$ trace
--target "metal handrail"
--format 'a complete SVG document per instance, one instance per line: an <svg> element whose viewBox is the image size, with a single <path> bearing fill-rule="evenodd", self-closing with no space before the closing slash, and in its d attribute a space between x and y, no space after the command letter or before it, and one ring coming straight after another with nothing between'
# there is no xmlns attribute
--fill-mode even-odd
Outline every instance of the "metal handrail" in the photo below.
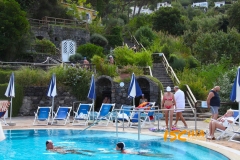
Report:
<svg viewBox="0 0 240 160"><path fill-rule="evenodd" d="M169 64L164 54L162 52L162 57L163 57L162 61L165 68L169 76L171 77L175 84L180 84L180 82L172 68Z"/></svg>
<svg viewBox="0 0 240 160"><path fill-rule="evenodd" d="M196 108L198 102L197 101L190 88L187 84L185 84L186 88L186 94L187 100L192 110L194 109L192 108Z"/></svg>
<svg viewBox="0 0 240 160"><path fill-rule="evenodd" d="M139 124L141 123L140 118L140 112L143 112L143 110L142 110L136 109L135 107L134 112L138 112L138 140L140 140L141 125ZM151 111L157 112L156 111L159 113L159 111L169 111L169 120L170 118L170 111L174 110L176 109L157 109L153 110L150 110ZM117 122L118 116L119 115L115 114L116 130L116 135L118 139L118 124ZM195 126L195 130L197 130L197 126L196 113L196 108L194 108L194 112ZM117 112L125 109L122 109L114 109L112 112L119 113ZM168 126L169 132L169 136L170 134L170 122L169 124L169 128ZM190 110L187 108L183 109L186 110ZM150 111L148 110L144 110L144 111L148 112L146 111ZM124 130L124 125L123 127L123 132ZM158 118L158 122L159 124L159 120ZM128 109L126 109L126 110L130 110ZM158 129L159 131L159 128Z"/></svg>
<svg viewBox="0 0 240 160"><path fill-rule="evenodd" d="M153 77L151 67L149 66L148 65L150 76Z"/></svg>

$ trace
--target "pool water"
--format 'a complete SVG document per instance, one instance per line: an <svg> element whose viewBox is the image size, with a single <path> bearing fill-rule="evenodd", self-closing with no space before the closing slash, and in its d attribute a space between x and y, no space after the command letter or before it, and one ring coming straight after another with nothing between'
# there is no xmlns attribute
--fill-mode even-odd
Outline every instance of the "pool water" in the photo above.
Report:
<svg viewBox="0 0 240 160"><path fill-rule="evenodd" d="M176 141L172 142L165 142L161 137L142 135L140 141L137 140L138 136L137 134L125 133L119 133L117 138L115 132L95 131L88 130L83 132L76 130L57 130L49 129L47 130L5 130L6 139L0 142L0 159L4 160L73 160L81 159L82 160L94 160L98 159L107 160L112 159L130 160L131 158L137 160L152 160L156 159L181 160L195 160L199 159L204 160L228 160L228 158L217 152L201 146L192 143ZM50 139L54 142L54 146L62 146L68 149L77 149L81 154L72 154L74 153L63 154L52 152L46 150L45 142ZM115 150L116 142L124 142L128 151L144 153L143 155L129 154L122 154Z"/></svg>

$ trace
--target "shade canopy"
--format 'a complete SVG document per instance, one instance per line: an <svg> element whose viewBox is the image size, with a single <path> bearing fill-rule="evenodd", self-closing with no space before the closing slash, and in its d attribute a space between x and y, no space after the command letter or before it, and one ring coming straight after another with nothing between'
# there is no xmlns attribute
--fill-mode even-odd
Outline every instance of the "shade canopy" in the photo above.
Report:
<svg viewBox="0 0 240 160"><path fill-rule="evenodd" d="M133 72L130 84L128 91L128 97L130 97L134 98L142 95L142 91L135 77L134 73Z"/></svg>

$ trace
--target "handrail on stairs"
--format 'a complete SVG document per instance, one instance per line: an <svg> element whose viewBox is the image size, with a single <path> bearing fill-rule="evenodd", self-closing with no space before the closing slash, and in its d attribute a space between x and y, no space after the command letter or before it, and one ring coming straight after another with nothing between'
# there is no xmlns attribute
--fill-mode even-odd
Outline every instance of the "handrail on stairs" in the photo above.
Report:
<svg viewBox="0 0 240 160"><path fill-rule="evenodd" d="M172 79L174 82L174 84L180 84L180 82L172 68L169 64L164 54L162 52L162 58L163 56L162 61L162 62L168 74Z"/></svg>
<svg viewBox="0 0 240 160"><path fill-rule="evenodd" d="M180 82L171 66L169 64L164 54L165 53L159 53L159 56L162 56L162 62L169 76L170 76L173 81L175 85L179 85L180 83ZM196 108L197 102L197 101L190 88L186 83L185 87L186 85L186 93L185 95L190 106L194 114L194 108Z"/></svg>

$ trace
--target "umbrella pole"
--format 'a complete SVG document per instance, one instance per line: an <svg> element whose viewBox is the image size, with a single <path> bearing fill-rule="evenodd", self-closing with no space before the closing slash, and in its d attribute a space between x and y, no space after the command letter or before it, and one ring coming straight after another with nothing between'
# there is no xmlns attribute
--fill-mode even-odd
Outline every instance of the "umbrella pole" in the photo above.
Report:
<svg viewBox="0 0 240 160"><path fill-rule="evenodd" d="M92 99L93 109L93 122L94 120L94 113L95 115L94 110L94 99Z"/></svg>
<svg viewBox="0 0 240 160"><path fill-rule="evenodd" d="M54 102L54 96L52 99L52 122L53 120L53 114Z"/></svg>
<svg viewBox="0 0 240 160"><path fill-rule="evenodd" d="M135 98L133 98L133 106L136 107L135 104Z"/></svg>
<svg viewBox="0 0 240 160"><path fill-rule="evenodd" d="M239 119L238 124L239 122L239 126L240 128L240 102L238 103L239 105L238 107L239 111L239 115L238 113L239 118L237 119Z"/></svg>
<svg viewBox="0 0 240 160"><path fill-rule="evenodd" d="M10 113L10 122L11 124L12 111L12 98L11 96L11 100Z"/></svg>

